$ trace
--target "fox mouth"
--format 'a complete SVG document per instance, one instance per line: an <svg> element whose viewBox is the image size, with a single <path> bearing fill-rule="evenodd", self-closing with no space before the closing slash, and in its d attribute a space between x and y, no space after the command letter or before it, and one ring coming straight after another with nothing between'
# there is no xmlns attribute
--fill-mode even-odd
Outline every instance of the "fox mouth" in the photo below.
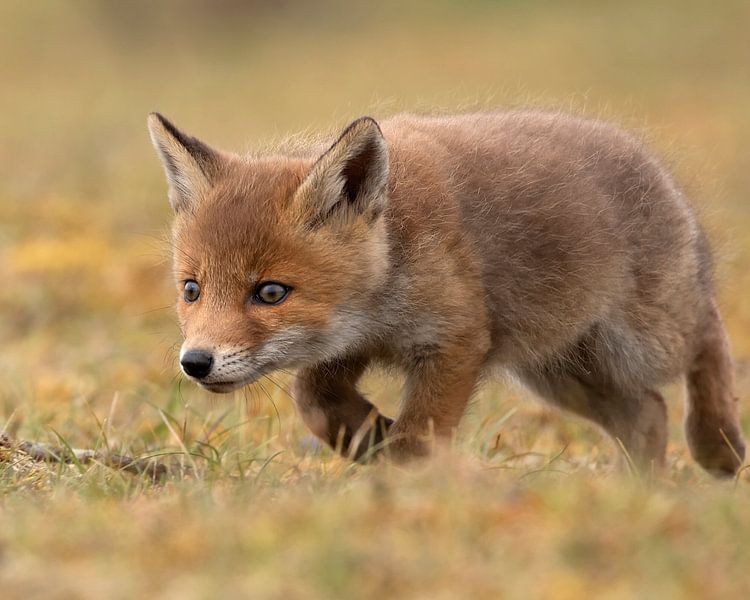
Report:
<svg viewBox="0 0 750 600"><path fill-rule="evenodd" d="M299 328L292 328L267 341L258 348L252 349L242 348L238 350L233 348L226 348L221 351L212 348L213 357L209 362L208 368L202 371L200 369L192 375L182 362L186 356L181 354L182 371L190 381L211 392L219 394L226 394L251 384L281 367L293 367L296 363L294 355L289 353L290 347L297 341L305 338L306 332Z"/></svg>
<svg viewBox="0 0 750 600"><path fill-rule="evenodd" d="M226 394L237 390L254 383L259 380L264 376L274 370L274 364L268 364L259 368L245 369L244 372L235 372L233 378L221 377L220 373L216 373L208 376L203 379L191 376L185 373L190 381L211 392L219 394Z"/></svg>
<svg viewBox="0 0 750 600"><path fill-rule="evenodd" d="M189 375L183 368L183 372L191 382L196 384L206 390L218 394L226 394L238 390L259 380L273 368L248 368L240 370L236 370L232 373L221 372L224 370L220 365L219 370L202 378Z"/></svg>
<svg viewBox="0 0 750 600"><path fill-rule="evenodd" d="M259 379L261 375L255 375L237 380L216 381L206 382L195 379L192 380L205 389L214 393L225 394L239 389L245 386L253 383Z"/></svg>

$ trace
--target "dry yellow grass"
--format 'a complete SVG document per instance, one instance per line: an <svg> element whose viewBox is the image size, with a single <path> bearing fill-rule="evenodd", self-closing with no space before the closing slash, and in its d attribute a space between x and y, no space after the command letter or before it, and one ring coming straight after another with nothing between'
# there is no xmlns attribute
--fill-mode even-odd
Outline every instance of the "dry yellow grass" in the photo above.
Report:
<svg viewBox="0 0 750 600"><path fill-rule="evenodd" d="M463 424L452 455L412 469L353 466L315 445L295 415L280 376L230 398L212 398L176 378L173 297L163 233L170 217L160 168L147 142L144 115L156 108L216 145L239 149L260 147L291 132L336 127L361 114L529 104L562 107L611 118L642 131L671 165L708 220L721 257L722 302L737 359L738 391L746 408L750 389L750 262L747 149L750 138L750 40L744 31L750 12L745 1L632 3L466 2L351 4L332 0L315 6L293 1L283 10L236 2L31 3L11 0L0 5L1 126L0 145L0 426L18 438L153 456L175 467L162 485L99 465L44 465L0 447L0 585L7 598L395 598L749 597L750 476L746 470L733 484L715 484L689 460L679 425L682 389L669 390L672 425L668 476L647 483L614 468L615 450L591 427L544 410L511 384L498 384L482 391ZM365 385L377 402L395 412L399 381L374 373Z"/></svg>

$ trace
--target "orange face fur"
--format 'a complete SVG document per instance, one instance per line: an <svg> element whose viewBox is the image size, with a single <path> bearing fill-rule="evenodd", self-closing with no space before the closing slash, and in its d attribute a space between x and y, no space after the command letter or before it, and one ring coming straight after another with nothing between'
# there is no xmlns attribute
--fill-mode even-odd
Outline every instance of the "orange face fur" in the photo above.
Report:
<svg viewBox="0 0 750 600"><path fill-rule="evenodd" d="M174 273L178 296L177 308L184 339L181 356L198 351L211 356L211 370L194 379L211 391L226 392L243 386L272 371L327 359L357 341L360 321L359 311L366 311L368 291L379 287L385 262L382 224L379 219L368 218L364 211L350 211L351 207L333 205L325 182L306 181L316 173L311 160L277 157L255 160L223 155L205 149L203 156L212 162L193 173L199 179L173 201L177 213L173 231ZM173 166L178 159L193 160L192 156L180 156L180 140L157 118L160 147L168 149ZM278 304L263 303L258 296L258 289L266 283L281 284L288 292ZM185 283L198 286L199 296L191 302L185 298ZM183 368L190 377L196 374L183 363ZM201 186L203 176L210 177L210 184Z"/></svg>

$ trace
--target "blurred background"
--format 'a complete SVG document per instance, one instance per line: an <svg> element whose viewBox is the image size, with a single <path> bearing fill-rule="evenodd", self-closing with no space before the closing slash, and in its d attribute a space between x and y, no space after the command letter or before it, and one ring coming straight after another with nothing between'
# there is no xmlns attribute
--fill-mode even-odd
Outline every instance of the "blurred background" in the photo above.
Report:
<svg viewBox="0 0 750 600"><path fill-rule="evenodd" d="M219 147L240 151L265 147L291 133L337 129L362 113L382 117L401 111L442 112L528 105L564 109L613 120L639 132L671 167L705 217L719 254L722 303L736 352L741 394L749 392L750 320L750 240L748 236L750 175L750 4L746 0L593 2L448 0L404 2L186 0L180 1L79 2L5 0L0 5L0 316L0 422L24 436L46 436L52 428L78 444L89 444L99 422L116 404L121 434L145 447L154 442L155 406L205 415L231 404L180 384L175 357L179 339L172 308L174 300L166 240L170 217L162 171L148 140L144 119L149 111L160 110L187 131ZM265 388L235 398L237 407L263 419L280 413L282 438L300 431L287 397L269 386L276 408L266 401ZM398 382L369 383L377 400L393 408ZM513 407L523 393L499 387L482 395ZM497 405L481 401L470 419L487 419ZM514 418L520 431L529 431L528 420ZM555 422L553 436L565 436L565 426ZM546 419L538 408L524 408L537 419ZM533 446L536 441L523 438L518 447ZM675 434L680 454L684 451L681 435Z"/></svg>

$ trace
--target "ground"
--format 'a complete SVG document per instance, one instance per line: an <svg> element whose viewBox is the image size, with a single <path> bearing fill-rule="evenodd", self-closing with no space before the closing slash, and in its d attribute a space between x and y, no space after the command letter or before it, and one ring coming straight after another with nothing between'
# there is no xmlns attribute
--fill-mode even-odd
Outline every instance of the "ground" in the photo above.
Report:
<svg viewBox="0 0 750 600"><path fill-rule="evenodd" d="M170 216L162 173L147 139L145 115L159 109L185 129L219 146L241 150L267 147L286 134L340 127L361 114L387 115L402 109L440 111L528 105L562 108L609 118L639 132L672 169L700 212L717 250L721 305L732 340L745 433L750 435L750 253L747 151L750 136L749 6L744 1L651 3L435 2L361 4L289 2L274 10L258 2L27 3L11 0L0 5L2 140L0 144L0 335L0 425L12 438L156 457L171 468L162 482L92 464L49 465L33 462L24 453L0 448L0 584L7 598L520 598L749 597L750 468L732 482L716 483L690 460L681 429L683 387L667 389L671 418L667 473L650 479L628 473L610 442L589 425L549 410L512 382L498 381L480 391L449 453L420 466L355 466L317 445L294 414L285 376L276 376L231 397L217 397L197 390L177 374L174 292L169 273L167 233ZM365 389L390 414L397 410L399 378L372 372Z"/></svg>

